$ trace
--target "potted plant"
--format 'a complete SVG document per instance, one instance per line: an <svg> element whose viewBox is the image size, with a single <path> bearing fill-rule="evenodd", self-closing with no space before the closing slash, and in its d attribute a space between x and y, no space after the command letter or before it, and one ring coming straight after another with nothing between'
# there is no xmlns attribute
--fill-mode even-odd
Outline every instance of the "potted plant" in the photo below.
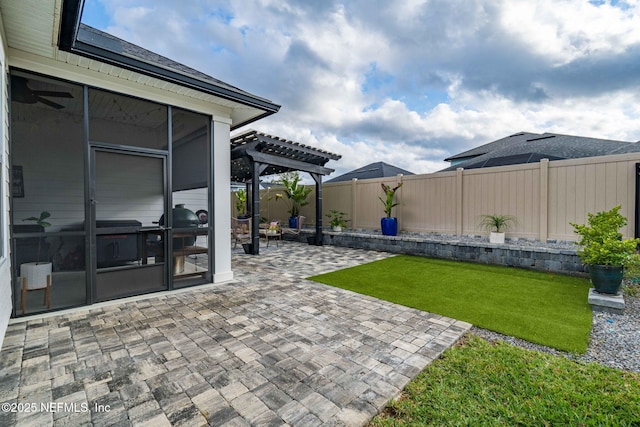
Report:
<svg viewBox="0 0 640 427"><path fill-rule="evenodd" d="M398 222L396 217L391 217L392 209L400 203L395 201L395 194L398 189L402 187L402 183L399 183L396 187L392 188L388 185L381 183L381 188L385 194L385 198L379 197L384 206L386 217L381 219L381 229L383 235L393 236L397 235L398 229Z"/></svg>
<svg viewBox="0 0 640 427"><path fill-rule="evenodd" d="M330 225L333 231L340 232L347 227L347 222L350 220L346 220L344 217L346 213L335 210L331 210L326 216L330 218Z"/></svg>
<svg viewBox="0 0 640 427"><path fill-rule="evenodd" d="M21 264L20 269L20 273L22 278L26 277L27 289L38 289L44 287L47 282L47 276L50 276L52 271L52 263L48 260L41 263L41 245L43 238L38 237L38 245L37 258L35 262L29 262ZM51 225L46 219L50 217L50 213L47 211L42 211L38 217L32 217L24 218L23 221L33 221L44 230Z"/></svg>
<svg viewBox="0 0 640 427"><path fill-rule="evenodd" d="M509 215L505 215L493 214L491 215L482 215L480 223L481 227L490 232L489 239L490 243L504 244L505 240L505 232L513 226L516 222L516 217Z"/></svg>
<svg viewBox="0 0 640 427"><path fill-rule="evenodd" d="M289 228L296 228L301 207L308 205L307 197L312 192L312 188L304 186L300 182L300 175L296 172L285 174L280 175L280 181L284 188L284 193L289 204L289 208L287 212L290 214L289 221ZM276 196L278 200L283 197Z"/></svg>
<svg viewBox="0 0 640 427"><path fill-rule="evenodd" d="M591 282L597 292L608 294L617 294L621 285L625 268L636 267L640 261L637 249L640 239L622 239L622 234L618 231L627 224L627 220L619 211L622 206L617 206L610 210L599 212L595 214L588 213L588 224L580 224L570 223L574 228L575 233L581 237L580 241L576 242L580 247L578 255L584 263L588 265Z"/></svg>
<svg viewBox="0 0 640 427"><path fill-rule="evenodd" d="M238 218L247 218L247 194L246 189L240 189L236 191L236 209Z"/></svg>

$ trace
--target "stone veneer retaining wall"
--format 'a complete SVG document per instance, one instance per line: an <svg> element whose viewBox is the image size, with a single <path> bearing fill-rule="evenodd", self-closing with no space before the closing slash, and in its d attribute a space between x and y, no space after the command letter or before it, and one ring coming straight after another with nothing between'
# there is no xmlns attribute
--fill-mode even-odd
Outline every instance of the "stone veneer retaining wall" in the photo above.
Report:
<svg viewBox="0 0 640 427"><path fill-rule="evenodd" d="M507 242L503 245L494 244L480 240L474 241L456 240L456 236L451 236L451 240L431 239L427 236L384 236L380 234L349 232L331 232L325 231L323 243L330 245L390 252L439 258L509 266L574 275L586 275L586 268L577 255L575 249L544 247L540 242L536 245L528 244L519 245L515 242ZM309 230L309 232L303 231L301 239L315 235Z"/></svg>

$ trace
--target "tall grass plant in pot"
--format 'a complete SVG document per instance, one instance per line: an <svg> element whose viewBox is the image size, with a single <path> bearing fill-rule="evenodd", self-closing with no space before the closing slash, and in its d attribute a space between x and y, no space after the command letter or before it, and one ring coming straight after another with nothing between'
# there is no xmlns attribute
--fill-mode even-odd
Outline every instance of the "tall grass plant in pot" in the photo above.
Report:
<svg viewBox="0 0 640 427"><path fill-rule="evenodd" d="M384 206L384 210L386 217L381 218L381 230L383 235L396 236L398 231L398 221L396 217L392 217L392 209L400 203L395 201L395 195L397 190L401 188L403 183L399 183L395 188L391 188L391 186L381 182L381 187L385 195L385 198L379 197Z"/></svg>
<svg viewBox="0 0 640 427"><path fill-rule="evenodd" d="M511 215L492 214L490 215L482 215L480 221L480 226L485 230L490 232L489 239L490 243L503 244L505 240L506 231L513 227L517 222L516 217Z"/></svg>

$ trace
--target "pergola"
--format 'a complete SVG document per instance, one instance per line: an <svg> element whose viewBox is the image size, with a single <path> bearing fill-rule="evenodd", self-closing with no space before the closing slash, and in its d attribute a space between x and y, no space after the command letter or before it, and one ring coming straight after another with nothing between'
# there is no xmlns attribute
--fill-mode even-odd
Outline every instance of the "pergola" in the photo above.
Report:
<svg viewBox="0 0 640 427"><path fill-rule="evenodd" d="M287 172L298 171L309 173L316 183L316 245L322 245L322 176L329 174L335 170L323 166L330 160L337 160L342 157L336 154L270 135L254 130L249 130L231 138L231 181L251 183L251 208L252 222L251 226L252 234L252 254L259 255L259 233L260 205L259 187L260 176L278 174Z"/></svg>

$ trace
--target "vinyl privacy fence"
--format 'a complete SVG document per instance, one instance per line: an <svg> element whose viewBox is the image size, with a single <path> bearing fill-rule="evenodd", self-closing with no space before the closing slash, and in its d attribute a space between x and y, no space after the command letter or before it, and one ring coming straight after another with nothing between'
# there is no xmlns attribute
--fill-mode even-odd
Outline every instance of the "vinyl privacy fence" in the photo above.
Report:
<svg viewBox="0 0 640 427"><path fill-rule="evenodd" d="M397 193L399 204L392 215L398 217L400 229L408 232L439 233L457 235L476 235L485 233L478 224L483 214L507 214L517 217L517 225L506 234L511 237L520 237L539 240L577 240L570 222L586 223L587 214L610 209L618 204L622 206L621 213L628 218L629 224L622 231L625 237L633 237L636 201L636 164L640 162L640 153L625 154L556 161L542 160L538 163L427 174L323 184L323 210L325 214L334 209L347 213L350 228L380 230L380 218L384 216L383 206L378 198L382 195L381 183L391 184L404 183ZM267 219L285 222L288 216L286 200L276 200L277 188L262 191L261 216ZM315 220L315 193L309 196L310 203L300 211L307 217L305 224L313 224ZM328 218L324 217L322 222L328 225Z"/></svg>

